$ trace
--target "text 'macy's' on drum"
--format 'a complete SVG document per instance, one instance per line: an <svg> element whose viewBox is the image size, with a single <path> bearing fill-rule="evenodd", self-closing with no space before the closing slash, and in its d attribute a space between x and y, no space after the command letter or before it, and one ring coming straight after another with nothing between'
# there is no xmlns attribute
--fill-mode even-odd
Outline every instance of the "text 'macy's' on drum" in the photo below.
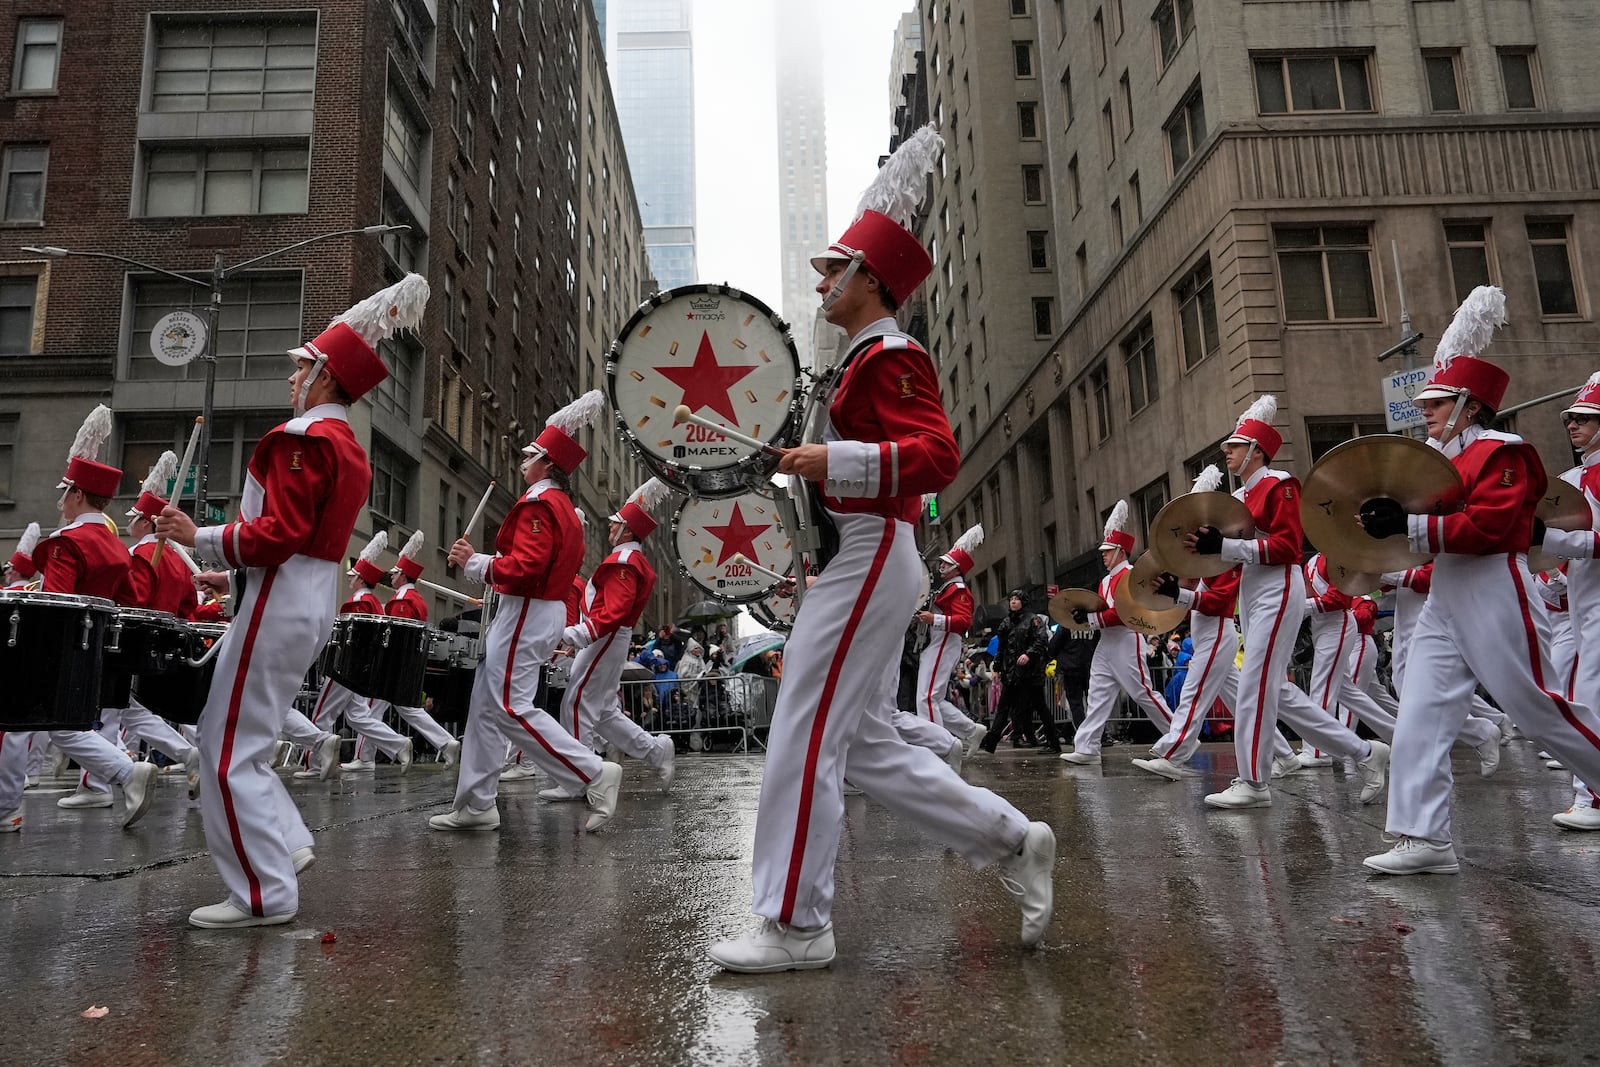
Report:
<svg viewBox="0 0 1600 1067"><path fill-rule="evenodd" d="M322 658L325 674L359 695L388 701L396 706L413 707L422 704L430 643L430 630L422 621L388 616L352 613L337 616Z"/></svg>
<svg viewBox="0 0 1600 1067"><path fill-rule="evenodd" d="M726 602L748 603L765 599L780 582L738 558L742 556L761 567L784 575L794 567L789 535L780 522L773 488L749 491L731 498L692 498L679 506L673 520L673 539L682 574L710 596Z"/></svg>
<svg viewBox="0 0 1600 1067"><path fill-rule="evenodd" d="M66 594L11 590L0 592L0 676L6 677L7 698L0 702L0 731L90 729L99 716L103 658L107 632L115 619L116 606L107 599Z"/></svg>
<svg viewBox="0 0 1600 1067"><path fill-rule="evenodd" d="M658 292L635 312L611 346L605 368L609 398L621 429L651 473L682 493L707 497L733 496L764 483L776 467L776 458L694 423L674 423L674 412L679 405L771 445L788 444L799 416L799 362L787 325L761 301L726 286L698 284Z"/></svg>

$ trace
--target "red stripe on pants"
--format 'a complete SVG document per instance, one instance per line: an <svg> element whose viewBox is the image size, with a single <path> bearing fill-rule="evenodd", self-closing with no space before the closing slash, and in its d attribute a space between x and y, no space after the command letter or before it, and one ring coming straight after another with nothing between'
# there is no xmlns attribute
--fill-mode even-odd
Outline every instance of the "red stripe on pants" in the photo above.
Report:
<svg viewBox="0 0 1600 1067"><path fill-rule="evenodd" d="M502 706L506 713L511 717L551 755L555 757L586 785L592 780L552 747L536 729L522 717L516 714L511 707L511 684L518 645L531 602L525 597L507 654L506 664L502 686Z"/></svg>
<svg viewBox="0 0 1600 1067"><path fill-rule="evenodd" d="M1600 740L1574 716L1566 699L1545 688L1542 670L1540 645L1519 571L1519 560L1517 554L1509 554L1507 557L1527 640L1533 679L1535 683L1553 702L1564 719L1595 748L1600 749Z"/></svg>
<svg viewBox="0 0 1600 1067"><path fill-rule="evenodd" d="M1187 739L1190 728L1195 724L1198 702L1205 689L1206 681L1216 661L1221 645L1220 639L1225 629L1226 619L1217 616L1217 634L1213 640L1212 647L1187 711L1184 724L1177 741L1162 757L1169 759Z"/></svg>
<svg viewBox="0 0 1600 1067"><path fill-rule="evenodd" d="M607 636L605 644L594 657L576 689L573 702L574 714L572 736L576 739L580 738L581 703L584 689L592 677L601 659L615 638L616 630Z"/></svg>
<svg viewBox="0 0 1600 1067"><path fill-rule="evenodd" d="M1263 661L1263 670L1254 720L1252 728L1250 781L1258 783L1264 780L1259 775L1262 709L1268 684L1281 685L1284 680L1272 678L1271 655L1279 634L1292 587L1288 574L1285 569L1283 599L1275 614L1274 625L1269 639L1266 657Z"/></svg>
<svg viewBox="0 0 1600 1067"><path fill-rule="evenodd" d="M230 836L250 888L250 906L252 915L260 917L264 914L259 880L249 861L240 830L228 777L244 688L247 681L254 644L259 632L268 599L278 568L274 566L266 569L260 592L254 605L242 647L230 699L219 759L218 778L219 792L229 825Z"/></svg>
<svg viewBox="0 0 1600 1067"><path fill-rule="evenodd" d="M940 680L936 677L938 665L942 658L943 650L952 635L951 631L947 630L945 636L941 641L938 652L934 658L935 670L931 672L928 690L924 696L923 700L927 708L927 716L930 721L938 721L936 708L935 693Z"/></svg>

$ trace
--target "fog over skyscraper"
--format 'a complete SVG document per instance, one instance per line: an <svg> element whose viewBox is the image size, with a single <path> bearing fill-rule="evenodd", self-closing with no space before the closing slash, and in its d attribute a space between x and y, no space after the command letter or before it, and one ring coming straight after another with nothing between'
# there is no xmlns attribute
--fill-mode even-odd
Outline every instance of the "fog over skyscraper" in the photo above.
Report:
<svg viewBox="0 0 1600 1067"><path fill-rule="evenodd" d="M818 10L803 4L778 4L776 22L778 166L782 284L781 312L791 325L803 365L813 365L813 326L819 300L814 288L817 279L809 258L827 246L826 154L821 19Z"/></svg>

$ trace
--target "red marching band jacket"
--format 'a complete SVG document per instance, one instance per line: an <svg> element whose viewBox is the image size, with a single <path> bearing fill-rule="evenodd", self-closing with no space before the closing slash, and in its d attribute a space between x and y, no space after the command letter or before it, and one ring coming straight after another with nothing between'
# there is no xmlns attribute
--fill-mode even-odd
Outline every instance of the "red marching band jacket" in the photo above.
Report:
<svg viewBox="0 0 1600 1067"><path fill-rule="evenodd" d="M975 600L962 578L954 578L937 592L934 601L934 617L931 627L933 631L966 634L971 627L975 608Z"/></svg>
<svg viewBox="0 0 1600 1067"><path fill-rule="evenodd" d="M374 614L381 615L386 614L385 608L371 589L363 589L358 591L339 607L338 614Z"/></svg>
<svg viewBox="0 0 1600 1067"><path fill-rule="evenodd" d="M1243 491L1241 498L1252 515L1259 536L1236 541L1243 559L1229 554L1225 548L1224 557L1236 562L1246 562L1269 566L1302 564L1303 531L1299 512L1301 489L1298 480L1285 472L1263 467Z"/></svg>
<svg viewBox="0 0 1600 1067"><path fill-rule="evenodd" d="M416 590L414 585L408 582L398 588L385 605L382 611L386 616L409 619L426 622L428 618L428 610L425 600Z"/></svg>
<svg viewBox="0 0 1600 1067"><path fill-rule="evenodd" d="M1534 449L1517 436L1485 429L1452 460L1465 485L1464 505L1460 511L1442 515L1410 515L1408 522L1409 539L1413 550L1442 554L1481 556L1525 552L1530 546L1534 513L1549 483L1542 463Z"/></svg>
<svg viewBox="0 0 1600 1067"><path fill-rule="evenodd" d="M495 540L496 557L488 564L484 577L500 593L541 600L564 602L574 577L581 566L585 549L582 526L567 495L551 482L531 487L515 504L500 527Z"/></svg>
<svg viewBox="0 0 1600 1067"><path fill-rule="evenodd" d="M1100 596L1110 606L1104 611L1090 613L1090 619L1094 628L1102 630L1123 625L1119 615L1115 609L1114 590L1123 571L1130 568L1130 564L1124 560L1110 571L1099 583L1097 591Z"/></svg>
<svg viewBox="0 0 1600 1067"><path fill-rule="evenodd" d="M270 567L284 563L296 554L337 563L344 559L358 514L368 498L372 473L365 453L343 417L308 415L288 421L263 437L252 454L240 509L240 520L215 529L220 531L217 545L228 564L234 567Z"/></svg>
<svg viewBox="0 0 1600 1067"><path fill-rule="evenodd" d="M643 614L656 581L656 572L636 543L624 543L616 548L596 569L587 586L582 622L592 641L612 633L623 627L634 628Z"/></svg>
<svg viewBox="0 0 1600 1067"><path fill-rule="evenodd" d="M80 516L73 522L39 541L34 550L33 563L42 577L41 591L99 597L120 602L126 600L130 558L128 549L110 527L108 518L101 512L91 512Z"/></svg>
<svg viewBox="0 0 1600 1067"><path fill-rule="evenodd" d="M911 338L892 332L870 340L845 370L828 412L833 430L841 440L829 442L829 471L821 487L826 507L838 512L879 514L915 523L920 513L922 494L938 492L950 484L959 472L959 451L951 431L931 358Z"/></svg>
<svg viewBox="0 0 1600 1067"><path fill-rule="evenodd" d="M1308 597L1312 607L1318 614L1341 613L1352 609L1352 600L1350 596L1331 585L1327 572L1327 560L1325 555L1317 553L1304 565Z"/></svg>
<svg viewBox="0 0 1600 1067"><path fill-rule="evenodd" d="M193 619L199 606L198 597L190 570L181 560L176 545L168 545L162 552L159 562L154 561L157 542L153 536L135 545L131 552L125 603L130 606L166 612L186 620Z"/></svg>
<svg viewBox="0 0 1600 1067"><path fill-rule="evenodd" d="M1191 609L1205 616L1216 618L1232 617L1235 613L1240 579L1239 567L1233 567L1219 575L1203 580L1194 592Z"/></svg>
<svg viewBox="0 0 1600 1067"><path fill-rule="evenodd" d="M1355 619L1358 631L1362 637L1370 637L1374 635L1378 614L1378 605L1371 597L1361 596L1353 598L1350 609Z"/></svg>
<svg viewBox="0 0 1600 1067"><path fill-rule="evenodd" d="M581 616L583 602L589 581L580 573L574 576L565 601L566 613L565 626L571 626L577 624Z"/></svg>

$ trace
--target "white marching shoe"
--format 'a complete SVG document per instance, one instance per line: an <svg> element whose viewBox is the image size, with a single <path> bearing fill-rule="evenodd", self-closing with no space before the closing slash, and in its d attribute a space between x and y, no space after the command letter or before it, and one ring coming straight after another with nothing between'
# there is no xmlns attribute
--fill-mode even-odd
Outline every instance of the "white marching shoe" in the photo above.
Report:
<svg viewBox="0 0 1600 1067"><path fill-rule="evenodd" d="M187 918L191 926L209 929L230 929L283 924L291 921L297 916L295 912L272 916L256 916L235 906L231 901L224 901L218 904L195 908Z"/></svg>
<svg viewBox="0 0 1600 1067"><path fill-rule="evenodd" d="M375 770L375 760L357 758L339 764L338 768L341 772L352 771Z"/></svg>
<svg viewBox="0 0 1600 1067"><path fill-rule="evenodd" d="M959 776L965 754L965 748L962 742L957 740L943 757L944 762Z"/></svg>
<svg viewBox="0 0 1600 1067"><path fill-rule="evenodd" d="M1435 842L1413 837L1401 836L1389 852L1367 857L1362 865L1375 873L1393 875L1436 874L1455 874L1459 872L1459 860L1451 842Z"/></svg>
<svg viewBox="0 0 1600 1067"><path fill-rule="evenodd" d="M316 750L316 761L317 777L321 780L327 780L335 776L338 770L340 751L342 742L339 734L332 734L318 743Z"/></svg>
<svg viewBox="0 0 1600 1067"><path fill-rule="evenodd" d="M536 778L538 771L530 764L513 764L504 768L498 777L501 782L511 781L518 781Z"/></svg>
<svg viewBox="0 0 1600 1067"><path fill-rule="evenodd" d="M988 728L979 723L974 733L967 738L965 742L966 749L965 756L968 760L974 758L980 750L980 747L988 732Z"/></svg>
<svg viewBox="0 0 1600 1067"><path fill-rule="evenodd" d="M675 744L670 736L666 734L658 734L656 737L664 752L663 764L656 771L660 792L665 793L670 791L675 775Z"/></svg>
<svg viewBox="0 0 1600 1067"><path fill-rule="evenodd" d="M1234 778L1227 789L1217 793L1209 794L1204 798L1206 804L1213 807L1227 809L1241 809L1257 807L1270 807L1272 802L1271 791L1267 786L1254 786L1242 779Z"/></svg>
<svg viewBox="0 0 1600 1067"><path fill-rule="evenodd" d="M408 737L396 759L399 765L401 774L407 773L413 762L414 754L414 741Z"/></svg>
<svg viewBox="0 0 1600 1067"><path fill-rule="evenodd" d="M1490 777L1495 773L1501 763L1501 743L1498 733L1474 748L1480 762L1479 772L1481 777Z"/></svg>
<svg viewBox="0 0 1600 1067"><path fill-rule="evenodd" d="M537 795L540 799L553 802L573 801L586 799L583 793L572 793L559 786L553 786L539 791Z"/></svg>
<svg viewBox="0 0 1600 1067"><path fill-rule="evenodd" d="M598 777L591 783L586 793L591 812L585 824L585 832L594 832L606 825L614 815L620 791L622 772L620 765L605 761Z"/></svg>
<svg viewBox="0 0 1600 1067"><path fill-rule="evenodd" d="M1044 822L1036 821L1029 824L1020 851L999 861L1000 880L1022 911L1021 942L1025 947L1032 947L1040 943L1053 915L1053 871L1057 842L1052 829Z"/></svg>
<svg viewBox="0 0 1600 1067"><path fill-rule="evenodd" d="M1386 783L1390 752L1389 746L1382 741L1374 740L1370 742L1371 752L1367 758L1357 763L1357 768L1362 777L1363 785L1360 795L1360 802L1366 805L1376 800L1383 791Z"/></svg>
<svg viewBox="0 0 1600 1067"><path fill-rule="evenodd" d="M1132 765L1140 769L1173 781L1179 781L1200 776L1198 771L1186 765L1175 764L1163 757L1153 755L1148 758L1139 758L1132 760Z"/></svg>
<svg viewBox="0 0 1600 1067"><path fill-rule="evenodd" d="M18 832L23 828L23 811L19 808L8 813L0 813L0 833Z"/></svg>
<svg viewBox="0 0 1600 1067"><path fill-rule="evenodd" d="M1333 765L1332 757L1325 755L1317 756L1312 754L1312 750L1305 749L1296 757L1300 768L1305 769L1327 768Z"/></svg>
<svg viewBox="0 0 1600 1067"><path fill-rule="evenodd" d="M122 823L123 828L131 826L146 813L151 803L154 785L158 770L153 763L141 762L135 764L129 776L122 784L125 811Z"/></svg>
<svg viewBox="0 0 1600 1067"><path fill-rule="evenodd" d="M291 851L290 856L295 874L299 874L314 864L316 858L312 846L305 846Z"/></svg>
<svg viewBox="0 0 1600 1067"><path fill-rule="evenodd" d="M200 754L197 747L191 746L185 754L182 763L183 770L186 778L188 799L193 800L199 799L200 789Z"/></svg>
<svg viewBox="0 0 1600 1067"><path fill-rule="evenodd" d="M1583 831L1591 831L1600 830L1600 810L1590 806L1575 804L1566 811L1554 814L1551 822L1564 829Z"/></svg>
<svg viewBox="0 0 1600 1067"><path fill-rule="evenodd" d="M818 928L804 929L767 919L762 921L755 933L741 939L717 942L707 951L711 960L727 971L755 974L829 967L835 957L835 943L831 921Z"/></svg>
<svg viewBox="0 0 1600 1067"><path fill-rule="evenodd" d="M430 828L440 830L498 830L500 823L500 817L496 804L487 809L479 812L468 807L457 808L449 812L430 817L428 821Z"/></svg>
<svg viewBox="0 0 1600 1067"><path fill-rule="evenodd" d="M459 740L449 740L440 751L441 760L445 766L452 766L458 763L463 742Z"/></svg>
<svg viewBox="0 0 1600 1067"><path fill-rule="evenodd" d="M1060 754L1061 760L1070 764L1085 766L1099 766L1103 762L1100 753L1083 753L1074 749L1073 751Z"/></svg>
<svg viewBox="0 0 1600 1067"><path fill-rule="evenodd" d="M57 807L65 809L98 808L108 808L113 806L113 798L109 791L100 791L80 785L73 793L57 800Z"/></svg>

